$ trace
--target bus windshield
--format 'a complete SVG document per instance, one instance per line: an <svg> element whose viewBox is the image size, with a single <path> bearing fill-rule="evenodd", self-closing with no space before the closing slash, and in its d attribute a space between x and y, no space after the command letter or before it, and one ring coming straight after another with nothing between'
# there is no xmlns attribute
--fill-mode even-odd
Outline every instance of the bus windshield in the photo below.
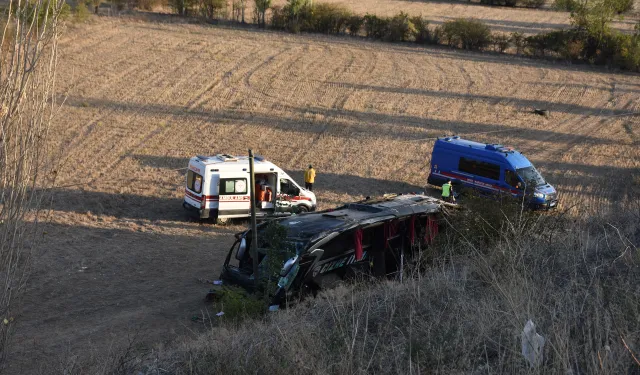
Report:
<svg viewBox="0 0 640 375"><path fill-rule="evenodd" d="M538 186L546 184L545 180L543 178L537 170L532 166L515 170L522 180L527 184L533 184L534 186Z"/></svg>

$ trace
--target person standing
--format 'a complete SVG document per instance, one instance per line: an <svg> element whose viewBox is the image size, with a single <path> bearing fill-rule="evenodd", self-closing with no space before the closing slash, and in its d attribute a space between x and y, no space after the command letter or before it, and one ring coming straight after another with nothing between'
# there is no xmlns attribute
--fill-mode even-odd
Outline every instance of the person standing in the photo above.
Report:
<svg viewBox="0 0 640 375"><path fill-rule="evenodd" d="M447 202L451 202L453 201L452 196L453 198L453 189L451 180L449 180L444 184L442 186L442 199Z"/></svg>
<svg viewBox="0 0 640 375"><path fill-rule="evenodd" d="M312 191L315 180L316 173L311 164L308 168L305 172L304 176L305 184L305 188L310 191Z"/></svg>

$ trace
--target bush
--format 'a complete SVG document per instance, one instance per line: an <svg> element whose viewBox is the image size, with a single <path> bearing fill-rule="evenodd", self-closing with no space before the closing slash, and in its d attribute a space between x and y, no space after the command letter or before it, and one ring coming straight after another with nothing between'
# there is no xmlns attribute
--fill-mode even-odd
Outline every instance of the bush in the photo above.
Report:
<svg viewBox="0 0 640 375"><path fill-rule="evenodd" d="M220 293L220 297L214 304L214 310L224 312L222 319L226 321L230 321L234 323L238 323L246 319L254 319L262 316L267 309L267 304L262 300L253 295L249 295L246 291L240 288L231 286L225 286Z"/></svg>
<svg viewBox="0 0 640 375"><path fill-rule="evenodd" d="M196 0L168 0L168 5L178 14L182 16L190 15L192 14L197 3Z"/></svg>
<svg viewBox="0 0 640 375"><path fill-rule="evenodd" d="M279 30L285 30L287 26L287 17L284 9L280 6L272 6L271 27Z"/></svg>
<svg viewBox="0 0 640 375"><path fill-rule="evenodd" d="M555 0L553 4L553 7L555 10L573 12L579 9L580 3L576 0Z"/></svg>
<svg viewBox="0 0 640 375"><path fill-rule="evenodd" d="M76 22L83 23L87 21L90 17L91 13L87 7L84 2L78 2L78 3L73 10L73 12L74 18Z"/></svg>
<svg viewBox="0 0 640 375"><path fill-rule="evenodd" d="M492 42L496 51L502 53L504 53L506 50L510 45L511 39L508 35L500 33L499 33L492 35Z"/></svg>
<svg viewBox="0 0 640 375"><path fill-rule="evenodd" d="M352 16L351 12L342 5L325 3L318 3L313 5L312 12L312 18L311 22L312 26L312 31L328 34L332 33L334 34L345 33L348 26L349 21Z"/></svg>
<svg viewBox="0 0 640 375"><path fill-rule="evenodd" d="M226 16L227 4L226 0L200 0L199 8L202 16L208 19L222 18Z"/></svg>
<svg viewBox="0 0 640 375"><path fill-rule="evenodd" d="M366 14L364 17L364 24L366 36L369 38L378 39L382 39L388 34L390 19L385 17L379 17L375 15Z"/></svg>
<svg viewBox="0 0 640 375"><path fill-rule="evenodd" d="M133 3L133 7L149 11L151 11L159 7L166 5L166 1L162 0L134 0Z"/></svg>
<svg viewBox="0 0 640 375"><path fill-rule="evenodd" d="M560 56L567 54L569 44L582 40L583 36L577 30L558 30L552 32L530 36L525 39L526 46L530 55L541 57L547 56L548 52L553 52Z"/></svg>
<svg viewBox="0 0 640 375"><path fill-rule="evenodd" d="M255 0L254 13L254 20L258 25L262 27L266 27L266 14L267 10L271 8L272 4L271 5L271 0Z"/></svg>
<svg viewBox="0 0 640 375"><path fill-rule="evenodd" d="M630 35L619 33L616 36L616 42L617 46L614 58L614 64L630 71L640 71L640 36L636 35Z"/></svg>
<svg viewBox="0 0 640 375"><path fill-rule="evenodd" d="M625 13L630 11L633 10L634 2L634 0L611 0L614 11L619 14Z"/></svg>
<svg viewBox="0 0 640 375"><path fill-rule="evenodd" d="M491 42L491 33L489 27L478 20L468 19L455 19L457 20L447 21L442 26L442 35L447 45L470 50L480 50L487 47Z"/></svg>
<svg viewBox="0 0 640 375"><path fill-rule="evenodd" d="M423 44L438 44L437 32L438 28L432 32L429 28L429 22L421 16L415 16L410 19L414 27L414 33L413 37L416 43Z"/></svg>
<svg viewBox="0 0 640 375"><path fill-rule="evenodd" d="M515 46L516 50L516 54L520 55L524 52L525 42L525 37L522 33L516 32L515 32L511 34L511 38L510 39L512 44Z"/></svg>
<svg viewBox="0 0 640 375"><path fill-rule="evenodd" d="M409 15L403 12L401 12L389 20L387 35L384 36L384 40L391 42L400 42L409 40L415 34L416 30L415 27L411 21Z"/></svg>
<svg viewBox="0 0 640 375"><path fill-rule="evenodd" d="M546 2L546 0L522 0L521 4L519 5L527 8L540 8L544 6Z"/></svg>
<svg viewBox="0 0 640 375"><path fill-rule="evenodd" d="M349 34L353 36L357 36L359 33L364 23L365 22L363 17L356 15L352 15L347 21L347 25L349 32Z"/></svg>

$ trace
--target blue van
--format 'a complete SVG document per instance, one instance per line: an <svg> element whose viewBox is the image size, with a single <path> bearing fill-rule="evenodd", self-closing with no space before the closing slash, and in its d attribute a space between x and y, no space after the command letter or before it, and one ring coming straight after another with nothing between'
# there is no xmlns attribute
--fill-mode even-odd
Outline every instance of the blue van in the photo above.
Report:
<svg viewBox="0 0 640 375"><path fill-rule="evenodd" d="M498 194L506 194L520 198L526 195L526 201L533 209L548 209L556 207L558 202L557 193L553 186L547 183L527 158L513 148L495 144L486 144L462 139L458 136L437 138L433 148L430 173L427 182L432 185L441 186L450 179L454 186L465 186L483 193Z"/></svg>

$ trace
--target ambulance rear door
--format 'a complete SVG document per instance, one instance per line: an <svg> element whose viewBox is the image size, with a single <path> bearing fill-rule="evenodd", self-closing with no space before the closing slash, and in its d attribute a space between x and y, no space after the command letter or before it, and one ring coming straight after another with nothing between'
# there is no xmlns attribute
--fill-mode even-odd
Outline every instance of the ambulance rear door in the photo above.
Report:
<svg viewBox="0 0 640 375"><path fill-rule="evenodd" d="M226 173L220 175L218 190L219 195L218 218L247 217L250 213L249 177L246 172L240 172L236 173Z"/></svg>

